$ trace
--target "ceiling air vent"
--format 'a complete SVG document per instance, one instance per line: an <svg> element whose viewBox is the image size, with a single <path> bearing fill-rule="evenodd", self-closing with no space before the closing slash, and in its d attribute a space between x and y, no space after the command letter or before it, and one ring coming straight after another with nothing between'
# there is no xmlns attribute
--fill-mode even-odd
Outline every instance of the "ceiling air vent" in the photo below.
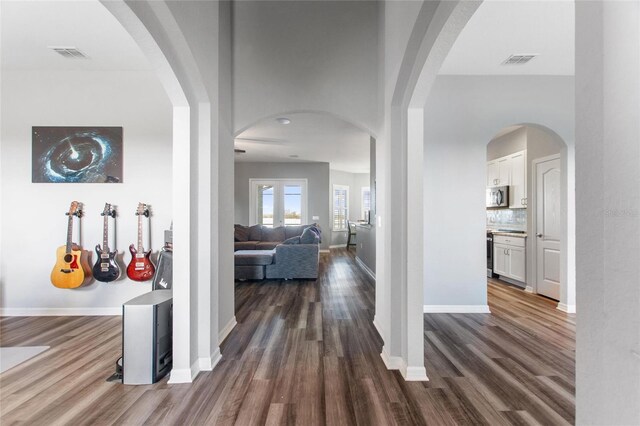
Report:
<svg viewBox="0 0 640 426"><path fill-rule="evenodd" d="M527 63L537 56L539 55L537 54L513 54L502 63L504 65L521 65Z"/></svg>
<svg viewBox="0 0 640 426"><path fill-rule="evenodd" d="M69 59L89 59L86 55L78 49L74 47L52 47L48 47L62 56Z"/></svg>
<svg viewBox="0 0 640 426"><path fill-rule="evenodd" d="M246 150L242 149L235 148L234 151L234 152L238 154L242 154L246 153Z"/></svg>

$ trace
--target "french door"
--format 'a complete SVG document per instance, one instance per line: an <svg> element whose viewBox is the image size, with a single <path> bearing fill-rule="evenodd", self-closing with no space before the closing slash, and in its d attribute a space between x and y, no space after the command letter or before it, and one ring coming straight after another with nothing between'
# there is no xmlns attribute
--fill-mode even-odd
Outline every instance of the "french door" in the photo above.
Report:
<svg viewBox="0 0 640 426"><path fill-rule="evenodd" d="M250 218L251 225L260 224L270 227L289 225L301 225L307 223L307 179L250 179L250 186L251 201Z"/></svg>

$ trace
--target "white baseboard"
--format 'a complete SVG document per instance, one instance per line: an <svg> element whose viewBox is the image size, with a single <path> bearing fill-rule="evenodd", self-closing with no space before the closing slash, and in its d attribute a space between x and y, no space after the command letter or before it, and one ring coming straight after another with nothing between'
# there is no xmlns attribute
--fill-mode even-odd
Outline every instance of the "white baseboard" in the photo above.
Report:
<svg viewBox="0 0 640 426"><path fill-rule="evenodd" d="M359 266L374 280L376 280L376 276L374 272L365 264L364 263L360 258L356 256L355 259Z"/></svg>
<svg viewBox="0 0 640 426"><path fill-rule="evenodd" d="M386 348L383 346L381 357L388 370L398 370L406 381L427 381L429 380L426 374L426 370L424 366L407 366L405 362L401 357L391 356L387 353Z"/></svg>
<svg viewBox="0 0 640 426"><path fill-rule="evenodd" d="M426 373L426 370L424 366L410 366L405 369L403 376L406 381L427 381L429 380Z"/></svg>
<svg viewBox="0 0 640 426"><path fill-rule="evenodd" d="M491 313L488 305L423 305L423 313Z"/></svg>
<svg viewBox="0 0 640 426"><path fill-rule="evenodd" d="M391 356L387 352L385 347L383 346L381 354L381 357L387 369L392 370L402 370L404 363L401 357Z"/></svg>
<svg viewBox="0 0 640 426"><path fill-rule="evenodd" d="M237 324L236 318L234 315L221 331L219 331L218 336L218 345L221 345L222 343L230 333Z"/></svg>
<svg viewBox="0 0 640 426"><path fill-rule="evenodd" d="M320 249L319 252L322 253L330 253L330 250L328 249Z"/></svg>
<svg viewBox="0 0 640 426"><path fill-rule="evenodd" d="M118 307L81 308L0 308L0 316L122 316L122 306Z"/></svg>
<svg viewBox="0 0 640 426"><path fill-rule="evenodd" d="M373 324L380 336L384 341L384 336L380 325L377 319L377 316L374 315Z"/></svg>
<svg viewBox="0 0 640 426"><path fill-rule="evenodd" d="M569 305L562 303L558 303L557 308L557 309L566 313L576 313L576 305Z"/></svg>
<svg viewBox="0 0 640 426"><path fill-rule="evenodd" d="M199 366L200 359L196 359L196 361L191 365L190 369L172 369L170 373L170 377L168 381L169 384L192 383L197 376L200 371Z"/></svg>
<svg viewBox="0 0 640 426"><path fill-rule="evenodd" d="M215 348L217 349L208 357L202 357L198 359L199 371L211 371L220 361L222 357L219 348Z"/></svg>
<svg viewBox="0 0 640 426"><path fill-rule="evenodd" d="M345 244L331 245L329 247L330 249L341 248L345 248L346 246L346 242Z"/></svg>
<svg viewBox="0 0 640 426"><path fill-rule="evenodd" d="M525 292L532 293L533 295L534 291L532 286L526 286L524 290Z"/></svg>

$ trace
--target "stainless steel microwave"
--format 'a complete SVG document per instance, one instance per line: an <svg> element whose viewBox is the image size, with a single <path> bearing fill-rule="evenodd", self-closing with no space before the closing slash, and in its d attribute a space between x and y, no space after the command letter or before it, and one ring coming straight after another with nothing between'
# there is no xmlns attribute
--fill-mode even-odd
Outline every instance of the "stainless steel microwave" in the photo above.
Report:
<svg viewBox="0 0 640 426"><path fill-rule="evenodd" d="M509 186L499 186L497 187L488 187L486 190L486 208L507 208L509 205Z"/></svg>

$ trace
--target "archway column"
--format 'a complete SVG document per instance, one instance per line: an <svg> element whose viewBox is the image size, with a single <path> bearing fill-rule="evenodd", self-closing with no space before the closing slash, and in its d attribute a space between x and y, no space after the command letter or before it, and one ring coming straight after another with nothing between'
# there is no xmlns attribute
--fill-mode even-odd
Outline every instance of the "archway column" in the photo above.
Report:
<svg viewBox="0 0 640 426"><path fill-rule="evenodd" d="M576 1L576 53L575 74L576 98L576 271L577 275L576 424L585 425L615 424L640 425L640 290L640 125L640 3L636 1Z"/></svg>
<svg viewBox="0 0 640 426"><path fill-rule="evenodd" d="M219 343L234 325L233 238L233 151L231 104L231 21L230 3L225 1L195 2L133 1L109 1L102 2L129 32L150 61L174 106L173 153L173 217L174 233L173 296L173 366L169 383L190 383L200 370L211 370L220 359Z"/></svg>

